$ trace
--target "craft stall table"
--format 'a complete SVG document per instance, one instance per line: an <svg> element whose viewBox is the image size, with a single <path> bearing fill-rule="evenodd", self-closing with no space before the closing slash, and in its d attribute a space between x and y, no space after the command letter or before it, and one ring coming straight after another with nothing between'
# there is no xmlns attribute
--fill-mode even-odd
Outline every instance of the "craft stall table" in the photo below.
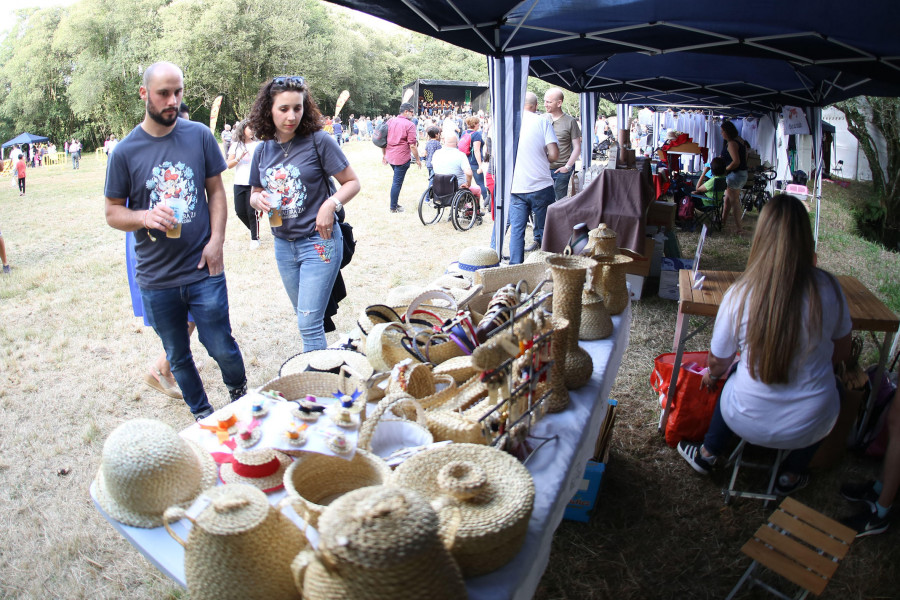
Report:
<svg viewBox="0 0 900 600"><path fill-rule="evenodd" d="M675 362L667 397L672 397L675 393L682 358L686 342L714 321L725 293L742 272L712 271L703 271L699 274L705 277L699 290L692 287L693 271L682 269L679 273L679 303L673 347ZM856 278L852 276L836 276L848 303L853 331L867 331L884 334L881 342L880 355L873 385L863 417L859 424L858 431L864 430L880 385L884 369L894 336L900 327L900 319ZM686 326L691 315L705 317L704 322L691 332ZM668 401L659 422L659 432L665 431L670 409Z"/></svg>
<svg viewBox="0 0 900 600"><path fill-rule="evenodd" d="M525 465L533 477L536 491L534 505L524 546L512 561L495 572L466 580L469 598L475 600L532 599L549 560L552 538L563 517L566 506L581 482L587 461L591 458L608 406L607 400L629 341L631 321L631 305L622 314L612 317L615 331L607 339L580 343L593 359L593 373L588 384L570 393L570 405L563 412L547 415L534 427L533 436L554 438L535 453ZM163 528L145 529L128 526L111 519L93 498L96 508L124 538L134 546L158 569L181 586L185 588L184 550ZM185 540L188 532L183 520L173 524L173 530ZM282 491L268 495L270 502L275 505L286 493Z"/></svg>

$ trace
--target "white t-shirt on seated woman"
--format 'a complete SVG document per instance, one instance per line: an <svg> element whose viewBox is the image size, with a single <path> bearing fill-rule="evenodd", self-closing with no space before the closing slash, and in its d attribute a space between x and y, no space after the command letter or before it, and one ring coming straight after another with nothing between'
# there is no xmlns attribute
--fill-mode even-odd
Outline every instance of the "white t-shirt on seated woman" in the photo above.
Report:
<svg viewBox="0 0 900 600"><path fill-rule="evenodd" d="M734 334L737 307L732 288L726 293L716 319L710 350L715 357L726 358L743 349L737 371L725 383L720 402L722 416L733 432L752 444L781 449L800 449L819 441L829 433L837 419L840 405L831 359L835 340L845 337L852 328L846 300L836 281L832 285L831 276L817 269L816 276L822 309L821 335L804 329L800 342L802 350L796 354L790 370L792 380L787 384L767 385L752 378L747 367L746 337L748 302L737 338ZM799 319L807 323L808 303Z"/></svg>

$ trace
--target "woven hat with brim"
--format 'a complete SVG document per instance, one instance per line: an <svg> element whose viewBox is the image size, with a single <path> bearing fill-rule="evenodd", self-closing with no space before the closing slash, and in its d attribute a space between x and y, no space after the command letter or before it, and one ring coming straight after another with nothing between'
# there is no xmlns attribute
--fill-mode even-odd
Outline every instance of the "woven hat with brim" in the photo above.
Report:
<svg viewBox="0 0 900 600"><path fill-rule="evenodd" d="M105 512L115 520L134 527L151 528L162 526L162 514L170 506L188 506L203 490L216 485L216 466L210 454L194 443L183 438L170 426L160 421L149 419L135 419L124 423L111 433L104 444L100 468L92 485L92 493Z"/></svg>
<svg viewBox="0 0 900 600"><path fill-rule="evenodd" d="M374 371L364 354L351 350L334 348L315 350L298 354L288 359L281 367L279 371L279 377L310 371L315 372L324 372L340 374L342 366L346 365L351 371L351 375L359 376L363 381L371 377Z"/></svg>
<svg viewBox="0 0 900 600"><path fill-rule="evenodd" d="M283 487L283 479L284 473L292 461L290 457L271 448L262 448L234 453L231 462L223 463L220 468L220 477L223 483L230 484L238 483L251 485L265 492L275 491Z"/></svg>
<svg viewBox="0 0 900 600"><path fill-rule="evenodd" d="M470 274L480 269L496 267L500 265L500 259L496 251L488 247L468 247L462 251L457 262L451 264L447 271L449 273L455 273Z"/></svg>

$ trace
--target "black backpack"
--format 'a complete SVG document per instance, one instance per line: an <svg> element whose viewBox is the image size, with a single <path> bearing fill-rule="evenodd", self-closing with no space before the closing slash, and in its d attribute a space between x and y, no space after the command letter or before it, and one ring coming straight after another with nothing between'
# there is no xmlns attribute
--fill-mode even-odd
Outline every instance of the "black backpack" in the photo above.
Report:
<svg viewBox="0 0 900 600"><path fill-rule="evenodd" d="M372 140L373 144L380 148L385 148L387 144L387 141L390 119L385 121L374 129L372 136Z"/></svg>

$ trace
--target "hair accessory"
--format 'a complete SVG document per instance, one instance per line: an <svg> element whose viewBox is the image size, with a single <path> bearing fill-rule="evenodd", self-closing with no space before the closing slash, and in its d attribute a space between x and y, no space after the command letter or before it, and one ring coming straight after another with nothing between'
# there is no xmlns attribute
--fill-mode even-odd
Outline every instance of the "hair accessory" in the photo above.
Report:
<svg viewBox="0 0 900 600"><path fill-rule="evenodd" d="M309 426L305 424L297 425L293 423L285 430L284 435L287 441L290 445L298 447L303 445L307 440L307 435L306 431Z"/></svg>
<svg viewBox="0 0 900 600"><path fill-rule="evenodd" d="M227 412L222 416L225 418L218 418L215 426L199 423L200 428L215 433L220 443L223 443L228 440L230 436L236 434L238 421L233 412Z"/></svg>
<svg viewBox="0 0 900 600"><path fill-rule="evenodd" d="M344 455L352 451L353 449L345 435L341 434L335 434L328 437L327 444L330 449L337 454Z"/></svg>
<svg viewBox="0 0 900 600"><path fill-rule="evenodd" d="M268 408L265 398L255 398L251 405L251 415L256 419L262 418L268 415Z"/></svg>
<svg viewBox="0 0 900 600"><path fill-rule="evenodd" d="M355 429L359 426L359 422L353 418L353 416L350 410L338 406L334 406L328 412L333 423L338 426L347 429Z"/></svg>
<svg viewBox="0 0 900 600"><path fill-rule="evenodd" d="M296 400L298 407L292 410L292 415L296 418L306 421L313 422L317 421L320 413L324 412L325 406L318 403L316 397L308 394L304 400Z"/></svg>
<svg viewBox="0 0 900 600"><path fill-rule="evenodd" d="M260 424L258 420L254 419L247 425L242 424L238 426L237 444L246 449L258 443L261 438L261 430L258 426Z"/></svg>
<svg viewBox="0 0 900 600"><path fill-rule="evenodd" d="M220 478L223 483L230 484L241 483L251 485L265 492L270 492L282 489L284 473L292 461L290 457L271 448L263 448L234 453L231 461L221 464L220 471Z"/></svg>

